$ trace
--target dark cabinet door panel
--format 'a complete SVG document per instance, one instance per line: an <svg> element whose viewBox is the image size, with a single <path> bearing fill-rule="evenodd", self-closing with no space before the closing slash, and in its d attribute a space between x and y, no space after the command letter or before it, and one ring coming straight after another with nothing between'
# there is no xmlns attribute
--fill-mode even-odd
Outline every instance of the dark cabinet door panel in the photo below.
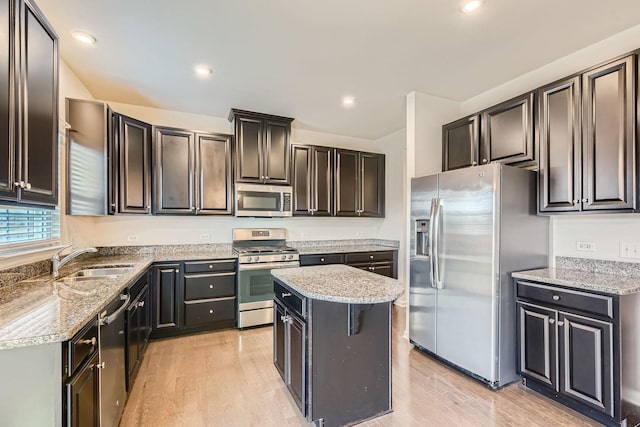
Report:
<svg viewBox="0 0 640 427"><path fill-rule="evenodd" d="M99 426L99 381L97 363L98 365L98 353L96 353L83 370L73 379L66 386L66 423L67 427L95 427Z"/></svg>
<svg viewBox="0 0 640 427"><path fill-rule="evenodd" d="M15 179L16 148L15 121L15 102L16 88L12 70L14 66L14 10L15 0L0 0L0 197L14 200L17 196L14 185Z"/></svg>
<svg viewBox="0 0 640 427"><path fill-rule="evenodd" d="M133 385L133 380L138 369L140 361L139 358L140 347L139 334L140 323L139 316L139 311L136 305L137 301L136 301L127 309L126 316L126 328L127 332L126 339L126 359L127 389L130 392Z"/></svg>
<svg viewBox="0 0 640 427"><path fill-rule="evenodd" d="M478 159L478 152L480 137L480 115L476 114L443 126L443 171L452 170L477 165Z"/></svg>
<svg viewBox="0 0 640 427"><path fill-rule="evenodd" d="M118 149L119 157L119 201L118 210L122 213L151 213L151 126L147 124L125 116L119 116L119 127Z"/></svg>
<svg viewBox="0 0 640 427"><path fill-rule="evenodd" d="M285 332L286 326L285 319L285 310L283 306L277 303L274 303L274 332L273 330L274 338L274 364L281 376L286 382L285 375L285 355L286 349Z"/></svg>
<svg viewBox="0 0 640 427"><path fill-rule="evenodd" d="M518 303L518 330L520 346L520 356L519 367L522 375L528 376L548 385L557 390L557 380L556 365L557 361L556 350L556 328L557 312L542 307Z"/></svg>
<svg viewBox="0 0 640 427"><path fill-rule="evenodd" d="M292 145L292 184L294 193L293 208L293 214L298 216L311 215L312 203L312 156L313 146Z"/></svg>
<svg viewBox="0 0 640 427"><path fill-rule="evenodd" d="M636 122L635 111L635 65L633 57L628 57L583 74L583 149L584 173L582 206L584 210L615 209L630 209L635 207L634 180L635 126Z"/></svg>
<svg viewBox="0 0 640 427"><path fill-rule="evenodd" d="M154 149L154 164L155 170L154 193L154 213L176 213L191 214L195 213L195 202L193 198L193 189L195 169L194 160L194 133L176 129L156 128L155 132Z"/></svg>
<svg viewBox="0 0 640 427"><path fill-rule="evenodd" d="M306 376L306 331L305 324L295 316L288 315L289 322L289 379L288 384L295 401L303 413L305 413L305 396L306 384L305 380Z"/></svg>
<svg viewBox="0 0 640 427"><path fill-rule="evenodd" d="M331 216L333 213L333 177L334 149L327 147L314 147L312 153L313 187L312 195L313 195L313 202L314 216Z"/></svg>
<svg viewBox="0 0 640 427"><path fill-rule="evenodd" d="M538 107L539 151L539 207L541 212L566 211L575 211L580 210L581 181L582 171L581 158L580 77L575 77L540 90L537 94Z"/></svg>
<svg viewBox="0 0 640 427"><path fill-rule="evenodd" d="M534 160L533 139L533 94L526 94L495 106L485 111L482 117L483 136L482 141L482 163L498 162L513 163Z"/></svg>
<svg viewBox="0 0 640 427"><path fill-rule="evenodd" d="M154 281L155 288L153 293L154 297L154 318L153 325L154 329L171 328L175 328L179 326L178 300L179 296L178 284L179 264L170 264L156 267Z"/></svg>
<svg viewBox="0 0 640 427"><path fill-rule="evenodd" d="M236 180L239 182L255 182L262 183L264 176L263 158L262 154L263 150L263 129L262 120L242 117L238 117L236 123L236 135L238 147L237 153L237 165L236 169L237 173Z"/></svg>
<svg viewBox="0 0 640 427"><path fill-rule="evenodd" d="M361 182L360 191L360 212L361 216L368 216L375 217L384 216L384 187L385 183L384 178L385 174L384 169L384 156L379 154L369 153L360 153Z"/></svg>
<svg viewBox="0 0 640 427"><path fill-rule="evenodd" d="M290 130L290 124L276 121L265 120L264 124L265 136L264 154L266 167L263 169L265 176L265 182L275 184L289 184L289 180Z"/></svg>
<svg viewBox="0 0 640 427"><path fill-rule="evenodd" d="M359 208L359 198L360 173L358 165L358 152L347 150L336 149L336 153L335 178L336 179L335 204L336 216L356 216Z"/></svg>
<svg viewBox="0 0 640 427"><path fill-rule="evenodd" d="M613 417L613 348L612 333L613 327L610 323L564 313L560 313L558 326L560 334L559 339L562 364L561 362L560 392L590 406L607 413Z"/></svg>
<svg viewBox="0 0 640 427"><path fill-rule="evenodd" d="M225 135L205 134L196 134L196 144L198 164L197 188L198 196L198 214L232 214L231 162L231 138Z"/></svg>
<svg viewBox="0 0 640 427"><path fill-rule="evenodd" d="M20 200L51 205L57 204L58 129L58 59L57 54L58 44L56 36L38 11L32 7L30 2L25 2L22 14L22 32L23 54L22 73L23 77L22 94L23 103L22 126L22 165L21 178L26 184L21 190Z"/></svg>

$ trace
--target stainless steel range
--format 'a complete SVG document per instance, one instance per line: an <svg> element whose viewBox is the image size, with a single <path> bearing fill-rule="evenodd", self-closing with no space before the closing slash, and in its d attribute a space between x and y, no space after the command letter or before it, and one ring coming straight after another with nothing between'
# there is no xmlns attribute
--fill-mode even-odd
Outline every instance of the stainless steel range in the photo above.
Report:
<svg viewBox="0 0 640 427"><path fill-rule="evenodd" d="M299 267L299 255L296 249L286 246L287 230L280 228L260 229L233 229L233 250L238 256L238 324L239 328L269 324L273 323L273 279L270 273L271 269Z"/></svg>

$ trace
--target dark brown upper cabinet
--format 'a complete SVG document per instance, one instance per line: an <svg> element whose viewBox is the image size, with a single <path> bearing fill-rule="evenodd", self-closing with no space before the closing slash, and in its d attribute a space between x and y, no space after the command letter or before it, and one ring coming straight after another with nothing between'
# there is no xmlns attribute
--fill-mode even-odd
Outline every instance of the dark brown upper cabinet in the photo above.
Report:
<svg viewBox="0 0 640 427"><path fill-rule="evenodd" d="M237 109L232 109L228 118L233 124L235 134L236 154L236 182L289 185L290 181L290 138L292 118L283 117L245 111Z"/></svg>
<svg viewBox="0 0 640 427"><path fill-rule="evenodd" d="M385 181L385 157L381 154L360 152L341 149L335 149L335 190L334 194L335 200L335 216L355 216L384 217Z"/></svg>
<svg viewBox="0 0 640 427"><path fill-rule="evenodd" d="M583 163L582 210L627 210L636 208L635 148L636 144L636 56L629 56L588 71L582 75L583 95Z"/></svg>
<svg viewBox="0 0 640 427"><path fill-rule="evenodd" d="M636 209L635 149L636 145L636 60L634 56L629 56L589 70L580 75L560 81L541 89L537 93L538 106L539 157L539 212L544 213L583 211L605 211L618 212Z"/></svg>
<svg viewBox="0 0 640 427"><path fill-rule="evenodd" d="M67 139L67 184L66 189L67 215L151 214L151 125L129 117L115 113L105 102L66 98L66 119L70 126Z"/></svg>
<svg viewBox="0 0 640 427"><path fill-rule="evenodd" d="M0 199L19 203L56 206L58 198L58 38L44 16L31 0L0 0L0 24L5 36L0 38L2 45L0 51L0 131L2 135L0 145L3 155L0 164Z"/></svg>
<svg viewBox="0 0 640 427"><path fill-rule="evenodd" d="M537 124L539 139L539 212L579 211L581 207L581 182L582 178L581 147L582 138L581 125L581 80L579 76L566 79L537 90L536 101L538 107Z"/></svg>
<svg viewBox="0 0 640 427"><path fill-rule="evenodd" d="M197 215L210 214L230 215L232 211L231 186L231 135L208 133L197 133L180 129L161 127L155 127L153 144L154 176L153 188L154 214L180 214Z"/></svg>
<svg viewBox="0 0 640 427"><path fill-rule="evenodd" d="M333 182L334 148L293 144L292 149L292 184L294 193L293 208L293 214L297 216L331 216L333 212Z"/></svg>
<svg viewBox="0 0 640 427"><path fill-rule="evenodd" d="M482 114L482 137L480 163L484 164L494 162L500 162L510 164L534 160L533 137L533 93L528 93L497 105L486 110Z"/></svg>
<svg viewBox="0 0 640 427"><path fill-rule="evenodd" d="M118 171L117 169L119 195L117 213L136 213L147 214L151 213L151 125L126 116L117 115L117 132L114 136L118 139L115 147L118 153Z"/></svg>
<svg viewBox="0 0 640 427"><path fill-rule="evenodd" d="M475 114L445 125L443 127L443 171L451 170L478 165L478 152L480 137L480 114Z"/></svg>

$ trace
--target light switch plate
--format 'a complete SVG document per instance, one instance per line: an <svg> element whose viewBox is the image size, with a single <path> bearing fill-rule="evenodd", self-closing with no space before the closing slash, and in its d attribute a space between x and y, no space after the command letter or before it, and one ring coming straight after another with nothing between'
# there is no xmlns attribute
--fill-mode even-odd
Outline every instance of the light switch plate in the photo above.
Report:
<svg viewBox="0 0 640 427"><path fill-rule="evenodd" d="M579 251L595 251L595 244L594 242L584 241L577 241L576 244L576 250Z"/></svg>

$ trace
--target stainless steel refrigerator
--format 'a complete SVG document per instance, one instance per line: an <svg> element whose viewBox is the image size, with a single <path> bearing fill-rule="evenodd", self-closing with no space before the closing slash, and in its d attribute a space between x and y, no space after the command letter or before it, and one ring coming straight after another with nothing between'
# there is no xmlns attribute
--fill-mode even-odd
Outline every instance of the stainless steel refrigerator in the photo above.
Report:
<svg viewBox="0 0 640 427"><path fill-rule="evenodd" d="M510 272L548 266L549 229L548 218L536 216L536 173L531 171L497 164L488 164L412 179L411 208L411 225L409 336L414 345L495 388L517 380L515 301Z"/></svg>

